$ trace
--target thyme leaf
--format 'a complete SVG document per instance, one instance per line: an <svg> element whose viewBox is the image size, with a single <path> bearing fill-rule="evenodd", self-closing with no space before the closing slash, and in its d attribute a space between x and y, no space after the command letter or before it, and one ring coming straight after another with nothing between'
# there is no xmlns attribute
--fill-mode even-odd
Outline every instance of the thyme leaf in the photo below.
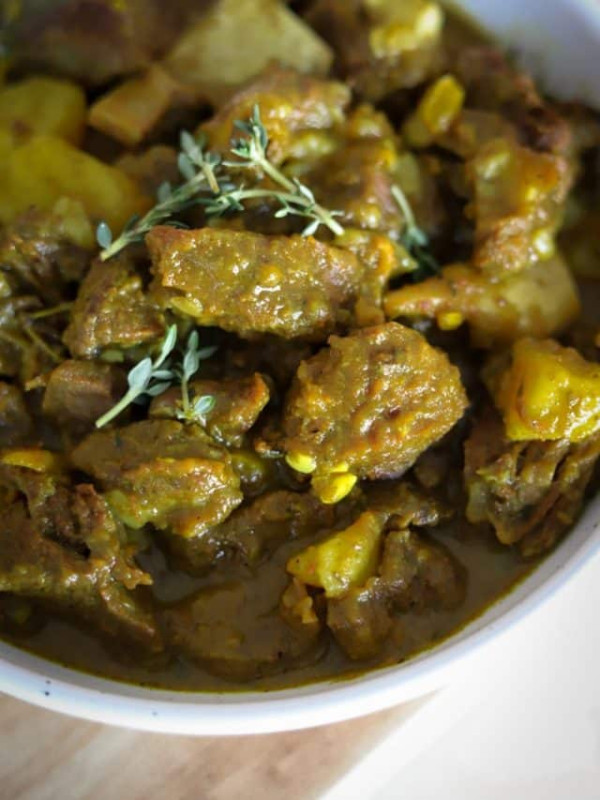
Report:
<svg viewBox="0 0 600 800"><path fill-rule="evenodd" d="M96 427L101 428L116 418L131 404L143 402L145 398L157 397L176 383L180 384L182 396L180 410L176 413L177 419L187 422L205 424L205 415L214 407L215 399L210 394L195 398L190 397L189 382L198 371L202 361L211 357L216 352L217 347L199 347L199 334L195 329L188 338L185 351L178 362L174 362L173 357L178 337L177 327L174 323L169 328L161 344L160 352L154 360L149 357L144 358L129 371L127 379L129 388L116 405L96 421Z"/></svg>
<svg viewBox="0 0 600 800"><path fill-rule="evenodd" d="M171 384L175 374L170 367L168 359L177 344L177 327L173 324L169 328L162 342L160 353L154 360L147 356L129 371L127 378L129 388L119 402L96 421L96 427L100 429L117 417L130 405L146 396L153 397L158 395L165 391Z"/></svg>
<svg viewBox="0 0 600 800"><path fill-rule="evenodd" d="M418 225L413 211L405 194L398 185L393 185L391 192L404 217L405 223L405 228L400 238L401 242L417 263L418 267L411 275L414 282L419 282L440 272L440 265L430 249L429 237Z"/></svg>
<svg viewBox="0 0 600 800"><path fill-rule="evenodd" d="M190 395L189 383L192 377L198 372L201 362L211 357L216 351L217 347L209 347L199 348L199 333L195 329L188 338L185 352L181 365L177 371L181 385L181 401L180 408L177 413L177 418L182 421L205 424L205 415L214 408L215 398L210 395L205 395L192 399Z"/></svg>
<svg viewBox="0 0 600 800"><path fill-rule="evenodd" d="M174 188L167 181L158 188L156 205L144 215L133 217L116 239L106 222L100 222L96 231L97 242L101 249L100 259L105 262L131 244L142 241L146 233L158 224L168 224L174 227L186 227L175 217L181 212L193 205L202 205L208 217L244 211L246 201L261 199L274 201L280 206L274 214L278 218L293 216L307 219L308 223L302 232L304 236L314 235L322 224L337 236L344 234L344 229L337 219L342 212L326 209L317 202L312 191L298 180L288 178L268 157L269 138L267 130L261 120L259 106L255 107L248 121L235 121L235 127L243 136L230 142L229 158L223 159L220 155L206 150L204 140L184 131L180 134L180 150L177 161L183 182ZM239 171L248 171L258 182L249 188L239 182ZM271 185L263 185L266 178Z"/></svg>

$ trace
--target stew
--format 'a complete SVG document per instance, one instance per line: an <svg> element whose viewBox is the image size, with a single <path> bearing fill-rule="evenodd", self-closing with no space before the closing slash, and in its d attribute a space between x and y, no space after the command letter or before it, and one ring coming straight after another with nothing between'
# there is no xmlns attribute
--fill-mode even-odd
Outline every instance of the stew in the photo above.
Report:
<svg viewBox="0 0 600 800"><path fill-rule="evenodd" d="M198 690L288 686L400 662L450 635L515 585L568 533L597 484L596 466L600 452L600 119L583 105L552 102L485 36L432 0L234 0L114 3L110 0L20 0L4 21L0 133L0 632L7 641L82 670L141 684Z"/></svg>

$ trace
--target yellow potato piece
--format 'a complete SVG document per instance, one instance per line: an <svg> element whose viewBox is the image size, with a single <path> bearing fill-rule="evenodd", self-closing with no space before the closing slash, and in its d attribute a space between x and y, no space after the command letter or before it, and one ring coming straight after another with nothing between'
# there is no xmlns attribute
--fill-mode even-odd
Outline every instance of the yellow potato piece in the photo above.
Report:
<svg viewBox="0 0 600 800"><path fill-rule="evenodd" d="M501 377L490 386L496 403L503 416L508 438L515 441L568 439L573 442L579 442L600 430L600 364L588 362L574 349L562 347L553 340L543 340L524 339L514 343L512 365Z"/></svg>
<svg viewBox="0 0 600 800"><path fill-rule="evenodd" d="M332 535L318 544L312 545L289 560L286 567L288 572L307 585L323 588L327 597L339 597L352 587L361 585L374 574L377 566L384 521L384 516L371 512L365 512L349 527Z"/></svg>
<svg viewBox="0 0 600 800"><path fill-rule="evenodd" d="M9 466L13 466L31 470L40 473L57 471L61 465L61 456L48 451L34 448L23 448L19 449L12 449L4 451L0 457L0 463Z"/></svg>
<svg viewBox="0 0 600 800"><path fill-rule="evenodd" d="M183 98L184 93L179 84L158 65L152 65L145 74L127 80L100 98L90 109L89 118L90 126L116 139L126 146L134 146L140 143L153 129L171 107Z"/></svg>
<svg viewBox="0 0 600 800"><path fill-rule="evenodd" d="M119 170L77 149L70 144L56 137L46 136L35 136L9 153L5 168L4 180L0 186L0 222L8 223L19 214L33 206L46 210L52 209L60 198L66 197L80 202L93 224L103 220L117 233L133 214L145 211L152 202L142 194L134 181Z"/></svg>
<svg viewBox="0 0 600 800"><path fill-rule="evenodd" d="M260 73L270 62L275 61L307 73L327 74L333 60L333 53L327 44L321 39L295 14L276 0L218 0L208 13L186 32L162 64L173 77L201 91L206 98L217 105L222 104L229 91Z"/></svg>
<svg viewBox="0 0 600 800"><path fill-rule="evenodd" d="M459 315L469 324L473 347L490 348L509 345L521 338L530 336L540 338L557 335L567 329L581 312L578 290L570 271L560 255L556 255L548 261L536 263L527 269L498 281L479 270L466 265L455 264L445 267L439 275L418 283L405 285L388 293L384 301L385 314L392 319L403 317L413 318L426 317L447 323L449 313L451 322L459 322Z"/></svg>
<svg viewBox="0 0 600 800"><path fill-rule="evenodd" d="M465 98L465 91L453 75L444 75L428 88L415 111L404 124L403 133L408 144L412 147L426 147L432 144L438 136L445 135L461 112Z"/></svg>
<svg viewBox="0 0 600 800"><path fill-rule="evenodd" d="M73 82L46 77L32 77L17 83L9 84L0 90L0 125L10 130L16 141L20 141L37 134L46 134L56 136L74 144L80 144L84 133L86 118L86 103L84 91Z"/></svg>

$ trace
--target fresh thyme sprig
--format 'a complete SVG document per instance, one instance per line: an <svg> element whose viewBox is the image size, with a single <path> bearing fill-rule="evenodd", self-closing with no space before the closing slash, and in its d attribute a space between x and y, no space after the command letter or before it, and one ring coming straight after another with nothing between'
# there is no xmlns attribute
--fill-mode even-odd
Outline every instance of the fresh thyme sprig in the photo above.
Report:
<svg viewBox="0 0 600 800"><path fill-rule="evenodd" d="M412 209L406 195L398 185L393 185L391 191L404 217L405 223L405 228L401 236L400 240L417 263L418 267L411 275L413 281L417 282L440 272L440 266L437 260L430 250L430 244L428 236L418 225Z"/></svg>
<svg viewBox="0 0 600 800"><path fill-rule="evenodd" d="M157 204L142 217L133 217L118 237L114 238L109 226L103 221L98 225L96 233L97 242L101 248L100 259L106 261L131 244L142 240L146 233L156 225L167 224L176 227L185 227L174 216L195 204L202 205L208 217L243 211L246 201L259 199L274 200L280 206L275 213L276 218L295 216L310 220L302 232L304 236L313 235L322 224L338 237L344 233L344 228L336 219L342 212L327 210L317 202L312 191L296 179L290 179L268 159L269 136L261 120L259 106L255 107L248 121L236 121L235 127L245 135L231 142L230 154L234 159L224 160L220 155L204 150L204 143L185 131L181 133L178 166L184 182L174 188L168 183L162 184L157 193ZM238 185L234 182L240 170L252 171L259 182L266 177L279 188Z"/></svg>
<svg viewBox="0 0 600 800"><path fill-rule="evenodd" d="M195 329L188 338L185 352L181 366L176 371L181 383L181 405L176 415L179 420L189 422L205 423L205 416L215 407L215 398L210 395L202 395L196 398L190 398L189 381L198 372L201 362L211 357L218 348L214 346L199 348L199 335Z"/></svg>
<svg viewBox="0 0 600 800"><path fill-rule="evenodd" d="M121 414L127 407L145 395L152 397L160 395L170 387L175 375L168 360L177 343L177 325L171 325L164 337L159 355L154 360L147 356L128 372L128 390L118 403L96 421L96 427L101 428Z"/></svg>
<svg viewBox="0 0 600 800"><path fill-rule="evenodd" d="M344 229L335 218L341 216L343 212L327 210L317 203L312 191L298 180L289 178L270 161L268 155L269 138L268 133L261 119L259 106L255 105L249 121L235 121L234 126L245 135L231 143L231 152L237 159L224 161L223 165L230 168L257 171L267 176L275 184L281 187L283 191L277 192L267 189L246 189L242 188L221 194L208 208L210 213L218 214L228 210L242 210L244 199L267 198L275 199L282 206L275 214L276 219L292 215L302 217L312 220L301 233L305 236L313 235L322 224L338 237L344 233Z"/></svg>
<svg viewBox="0 0 600 800"><path fill-rule="evenodd" d="M100 428L117 417L130 405L146 396L151 397L159 396L176 382L180 383L182 396L179 410L176 415L181 421L205 424L205 418L215 405L215 399L210 395L203 395L193 399L190 395L189 382L198 371L202 361L211 357L217 348L213 346L200 348L198 331L193 331L188 338L185 351L180 363L173 363L172 356L177 344L177 327L173 324L169 328L163 340L159 355L153 360L148 356L132 368L128 374L128 391L114 407L96 421L96 427Z"/></svg>
<svg viewBox="0 0 600 800"><path fill-rule="evenodd" d="M157 194L157 204L142 217L136 216L131 218L119 236L115 240L110 229L106 222L102 222L97 226L96 239L101 248L100 259L106 261L131 244L142 241L145 235L156 225L167 223L173 227L185 227L172 217L197 202L200 194L207 191L214 196L222 190L216 176L216 171L221 161L220 156L209 152L205 152L202 141L197 141L188 131L182 131L180 138L180 151L178 157L178 168L185 182L173 188L169 182L164 182L159 188Z"/></svg>

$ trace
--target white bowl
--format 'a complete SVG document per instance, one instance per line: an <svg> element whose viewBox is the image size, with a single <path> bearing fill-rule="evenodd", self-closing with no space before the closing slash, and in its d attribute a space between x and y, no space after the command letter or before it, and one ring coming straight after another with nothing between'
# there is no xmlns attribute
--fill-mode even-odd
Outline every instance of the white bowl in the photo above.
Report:
<svg viewBox="0 0 600 800"><path fill-rule="evenodd" d="M96 721L146 730L184 734L223 735L270 732L310 727L357 717L418 697L449 682L485 644L505 633L576 574L579 567L600 547L600 497L590 504L580 522L558 548L519 586L446 642L406 663L342 681L330 681L286 691L209 694L174 692L136 687L90 676L52 663L0 642L0 689L10 695L53 710ZM600 0L464 0L453 5L464 8L510 46L524 51L525 60L555 93L600 105Z"/></svg>

